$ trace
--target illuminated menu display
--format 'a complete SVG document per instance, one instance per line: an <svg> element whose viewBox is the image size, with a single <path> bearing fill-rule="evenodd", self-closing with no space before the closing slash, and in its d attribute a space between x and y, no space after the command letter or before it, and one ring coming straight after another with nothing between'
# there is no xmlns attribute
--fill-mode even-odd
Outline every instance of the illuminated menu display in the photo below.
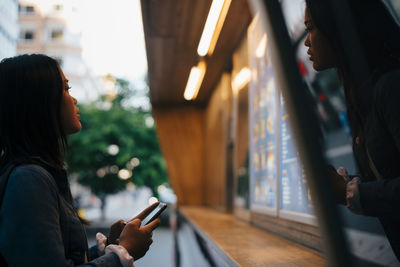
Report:
<svg viewBox="0 0 400 267"><path fill-rule="evenodd" d="M250 84L250 95L249 99L250 103L250 161L251 201L253 205L270 208L276 210L277 208L277 170L276 166L277 158L277 148L276 144L277 136L277 104L276 97L277 97L272 66L266 52L267 48L267 41L265 33L263 33L258 24L258 27L251 28L253 39L249 39L249 51L257 51L250 54L250 65L252 69L252 78Z"/></svg>
<svg viewBox="0 0 400 267"><path fill-rule="evenodd" d="M248 42L249 50L249 60L252 77L249 85L250 147L250 185L251 209L273 214L287 218L297 220L314 214L310 199L310 194L289 124L289 117L286 111L281 93L275 80L273 66L271 62L267 37L255 19L249 28Z"/></svg>
<svg viewBox="0 0 400 267"><path fill-rule="evenodd" d="M281 134L280 147L281 162L280 160L281 177L280 181L281 191L281 209L289 211L309 214L313 214L313 209L311 203L310 193L306 181L303 168L302 168L294 142L294 139L291 132L289 122L289 117L284 106L283 97L280 97L281 101L280 116L280 130Z"/></svg>
<svg viewBox="0 0 400 267"><path fill-rule="evenodd" d="M251 140L251 167L252 195L253 203L265 205L272 208L276 208L277 204L276 186L277 182L276 155L276 107L276 92L275 85L272 74L272 68L267 74L259 79L257 85L251 87L250 100L253 104L252 105L250 124L252 125L250 132L252 137Z"/></svg>

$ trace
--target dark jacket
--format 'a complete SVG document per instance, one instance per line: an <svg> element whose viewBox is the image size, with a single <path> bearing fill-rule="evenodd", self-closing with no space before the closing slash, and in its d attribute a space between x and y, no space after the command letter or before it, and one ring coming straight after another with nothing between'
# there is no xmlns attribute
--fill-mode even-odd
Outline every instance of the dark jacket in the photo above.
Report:
<svg viewBox="0 0 400 267"><path fill-rule="evenodd" d="M76 213L71 200L68 181L65 171L49 167L44 168L38 165L29 164L17 167L10 175L0 210L0 252L10 266L39 266L43 267L83 266L121 266L120 260L116 254L112 253L90 260L94 255L89 255L87 240L85 230Z"/></svg>
<svg viewBox="0 0 400 267"><path fill-rule="evenodd" d="M363 129L365 140L365 147L355 143L353 146L355 157L361 172L363 181L359 187L361 205L365 215L378 217L384 229L390 243L398 259L400 260L400 70L396 70L385 74L377 82L373 93L374 97L370 113L366 117Z"/></svg>

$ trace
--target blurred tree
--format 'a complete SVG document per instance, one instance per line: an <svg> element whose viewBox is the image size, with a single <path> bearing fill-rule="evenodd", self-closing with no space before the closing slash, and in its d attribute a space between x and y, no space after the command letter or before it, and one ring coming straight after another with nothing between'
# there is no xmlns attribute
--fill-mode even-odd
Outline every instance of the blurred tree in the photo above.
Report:
<svg viewBox="0 0 400 267"><path fill-rule="evenodd" d="M70 148L67 155L67 162L70 173L75 173L79 183L89 187L102 201L102 216L104 220L104 209L106 196L125 189L128 183L132 182L137 186L148 186L156 197L158 185L167 182L165 163L160 150L154 126L154 121L149 110L146 110L146 105L132 105L130 100L140 94L125 80L117 79L115 83L117 94L100 96L100 101L92 103L79 105L82 127L82 131L69 137Z"/></svg>

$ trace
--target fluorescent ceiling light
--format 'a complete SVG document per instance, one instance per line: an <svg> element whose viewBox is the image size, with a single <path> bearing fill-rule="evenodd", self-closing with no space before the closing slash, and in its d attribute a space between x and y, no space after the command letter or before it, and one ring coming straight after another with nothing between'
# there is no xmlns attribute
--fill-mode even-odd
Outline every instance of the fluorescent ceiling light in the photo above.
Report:
<svg viewBox="0 0 400 267"><path fill-rule="evenodd" d="M256 57L261 58L264 56L267 44L267 38L266 34L264 34L257 47L256 52Z"/></svg>
<svg viewBox="0 0 400 267"><path fill-rule="evenodd" d="M210 9L203 31L198 47L197 51L200 56L204 56L208 54L211 55L215 47L219 34L221 30L229 8L231 0L213 0Z"/></svg>
<svg viewBox="0 0 400 267"><path fill-rule="evenodd" d="M236 93L245 86L249 83L251 76L251 72L249 68L247 67L245 67L241 69L238 74L236 74L232 82L232 87L234 92Z"/></svg>
<svg viewBox="0 0 400 267"><path fill-rule="evenodd" d="M186 87L185 91L184 92L184 98L187 100L192 100L196 98L204 77L205 72L206 68L206 65L204 61L200 61L197 66L193 66L191 69Z"/></svg>

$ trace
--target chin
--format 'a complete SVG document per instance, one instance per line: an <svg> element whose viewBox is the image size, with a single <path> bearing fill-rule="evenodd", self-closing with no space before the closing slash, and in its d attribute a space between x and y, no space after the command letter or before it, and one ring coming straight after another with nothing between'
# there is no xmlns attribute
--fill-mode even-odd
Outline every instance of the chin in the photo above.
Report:
<svg viewBox="0 0 400 267"><path fill-rule="evenodd" d="M317 71L322 71L326 69L326 68L321 67L320 65L314 62L313 61L313 65L312 65L314 70Z"/></svg>
<svg viewBox="0 0 400 267"><path fill-rule="evenodd" d="M74 125L69 129L68 130L66 133L68 135L74 134L79 132L80 130L81 132L82 127L80 122L78 123L75 125Z"/></svg>
<svg viewBox="0 0 400 267"><path fill-rule="evenodd" d="M81 123L80 122L77 126L76 124L75 131L74 133L76 133L80 131L81 131L82 127Z"/></svg>
<svg viewBox="0 0 400 267"><path fill-rule="evenodd" d="M336 67L334 65L318 64L317 62L313 62L313 66L312 64L314 70L320 72L318 71L322 71Z"/></svg>

